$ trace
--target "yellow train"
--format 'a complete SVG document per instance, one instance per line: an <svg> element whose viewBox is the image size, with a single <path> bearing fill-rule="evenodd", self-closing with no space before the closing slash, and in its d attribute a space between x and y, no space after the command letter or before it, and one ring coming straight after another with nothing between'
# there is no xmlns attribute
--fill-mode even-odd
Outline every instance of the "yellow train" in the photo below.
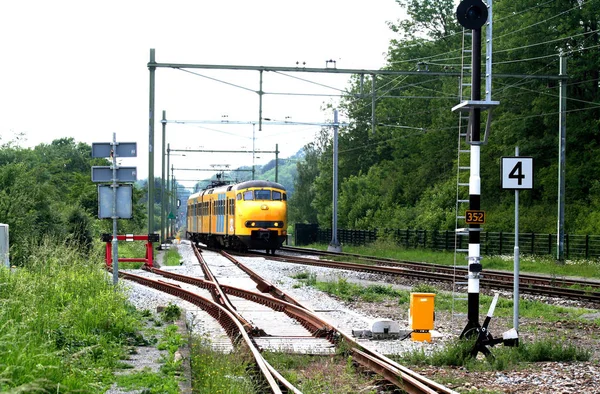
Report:
<svg viewBox="0 0 600 394"><path fill-rule="evenodd" d="M274 254L287 237L287 194L283 186L274 182L259 180L253 180L231 185L222 185L206 189L190 196L187 203L187 238L194 242L200 242L210 247L241 250L254 249L263 249Z"/></svg>

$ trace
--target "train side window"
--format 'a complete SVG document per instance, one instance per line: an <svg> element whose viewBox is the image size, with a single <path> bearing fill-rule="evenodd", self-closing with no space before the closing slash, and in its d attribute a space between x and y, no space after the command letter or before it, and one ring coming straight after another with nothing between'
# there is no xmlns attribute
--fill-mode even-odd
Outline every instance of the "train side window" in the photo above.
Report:
<svg viewBox="0 0 600 394"><path fill-rule="evenodd" d="M271 200L271 191L269 190L255 190L255 199L258 200Z"/></svg>
<svg viewBox="0 0 600 394"><path fill-rule="evenodd" d="M242 198L242 194L240 193L238 193L236 197L237 200L241 200Z"/></svg>
<svg viewBox="0 0 600 394"><path fill-rule="evenodd" d="M287 201L287 194L285 193L283 193L283 201Z"/></svg>
<svg viewBox="0 0 600 394"><path fill-rule="evenodd" d="M278 191L273 191L272 194L272 198L274 201L278 201L282 199L281 197L282 193Z"/></svg>
<svg viewBox="0 0 600 394"><path fill-rule="evenodd" d="M245 192L244 193L244 200L253 200L254 198L253 192L251 191L247 191Z"/></svg>

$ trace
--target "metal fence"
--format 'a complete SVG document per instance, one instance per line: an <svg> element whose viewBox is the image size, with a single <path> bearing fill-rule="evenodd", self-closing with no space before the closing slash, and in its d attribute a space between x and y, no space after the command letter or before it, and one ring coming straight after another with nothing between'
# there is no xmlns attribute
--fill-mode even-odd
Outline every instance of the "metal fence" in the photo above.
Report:
<svg viewBox="0 0 600 394"><path fill-rule="evenodd" d="M468 235L461 234L457 235L455 247L455 232L449 230L445 231L408 229L390 229L358 230L338 229L337 240L343 244L354 245L365 245L374 242L378 239L388 239L405 248L421 248L451 251L455 249L468 249ZM557 235L541 233L519 233L519 245L520 253L524 254L557 256ZM565 237L565 258L600 258L600 235L567 235ZM514 251L515 234L506 232L481 232L481 253L485 255L512 255ZM326 243L331 241L331 229L312 228L316 231L315 242Z"/></svg>

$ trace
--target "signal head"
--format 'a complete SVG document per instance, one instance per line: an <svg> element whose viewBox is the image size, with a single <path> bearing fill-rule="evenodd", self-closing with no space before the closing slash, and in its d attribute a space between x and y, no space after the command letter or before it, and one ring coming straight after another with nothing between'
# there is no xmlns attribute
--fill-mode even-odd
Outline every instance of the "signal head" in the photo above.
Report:
<svg viewBox="0 0 600 394"><path fill-rule="evenodd" d="M456 14L458 21L462 26L468 29L479 29L487 22L488 14L487 6L480 0L464 0L457 6Z"/></svg>

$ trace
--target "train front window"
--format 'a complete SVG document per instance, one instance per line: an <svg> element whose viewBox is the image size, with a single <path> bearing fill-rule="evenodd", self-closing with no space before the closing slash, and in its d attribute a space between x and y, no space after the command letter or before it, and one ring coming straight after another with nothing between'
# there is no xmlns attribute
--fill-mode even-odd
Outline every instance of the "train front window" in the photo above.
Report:
<svg viewBox="0 0 600 394"><path fill-rule="evenodd" d="M274 201L278 201L282 199L282 193L278 191L273 191L272 194L272 198Z"/></svg>
<svg viewBox="0 0 600 394"><path fill-rule="evenodd" d="M253 192L251 191L247 191L245 192L244 193L244 200L253 200L254 198Z"/></svg>
<svg viewBox="0 0 600 394"><path fill-rule="evenodd" d="M255 190L255 199L258 200L271 200L271 191L269 190Z"/></svg>

